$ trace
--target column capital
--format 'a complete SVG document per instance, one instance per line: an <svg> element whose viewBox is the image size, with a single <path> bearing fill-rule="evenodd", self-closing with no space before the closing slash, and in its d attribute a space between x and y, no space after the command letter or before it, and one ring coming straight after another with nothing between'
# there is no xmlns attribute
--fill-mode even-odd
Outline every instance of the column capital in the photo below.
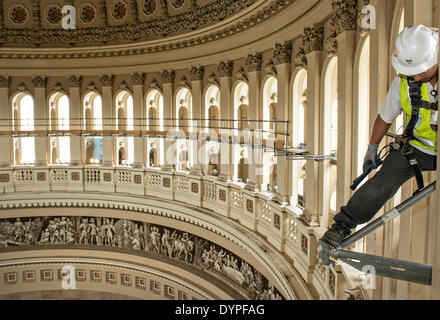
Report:
<svg viewBox="0 0 440 320"><path fill-rule="evenodd" d="M304 54L306 55L311 52L316 51L321 51L323 50L323 46L324 28L317 28L313 27L311 28L304 28L304 32L302 40L302 47L304 50Z"/></svg>
<svg viewBox="0 0 440 320"><path fill-rule="evenodd" d="M357 30L358 24L357 18L358 16L358 0L332 0L332 8L330 22L330 26L331 30L336 32L336 35L348 30Z"/></svg>
<svg viewBox="0 0 440 320"><path fill-rule="evenodd" d="M0 88L9 88L10 82L10 77L8 76L0 76Z"/></svg>
<svg viewBox="0 0 440 320"><path fill-rule="evenodd" d="M291 61L292 49L292 45L288 43L280 44L281 43L276 43L274 48L273 51L273 61L274 59L276 65L288 63L292 62Z"/></svg>
<svg viewBox="0 0 440 320"><path fill-rule="evenodd" d="M257 72L261 71L262 63L262 56L261 54L257 54L251 55L253 54L248 54L245 64L245 68L247 72Z"/></svg>
<svg viewBox="0 0 440 320"><path fill-rule="evenodd" d="M46 88L47 84L47 77L45 76L36 76L32 78L32 82L35 88Z"/></svg>
<svg viewBox="0 0 440 320"><path fill-rule="evenodd" d="M134 73L132 74L131 75L131 79L133 83L133 85L143 85L145 80L145 74L143 73Z"/></svg>
<svg viewBox="0 0 440 320"><path fill-rule="evenodd" d="M114 79L114 75L112 75L106 74L108 75L103 75L100 80L103 87L109 87L113 86Z"/></svg>
<svg viewBox="0 0 440 320"><path fill-rule="evenodd" d="M191 81L202 81L204 76L204 67L202 66L196 66L198 67L193 66L192 68L191 66L190 73L191 77Z"/></svg>
<svg viewBox="0 0 440 320"><path fill-rule="evenodd" d="M217 70L220 77L232 77L233 66L233 62L228 60L229 61L221 61L217 66Z"/></svg>
<svg viewBox="0 0 440 320"><path fill-rule="evenodd" d="M77 75L72 75L74 76L69 77L69 87L72 88L77 88L81 86L82 81L82 77Z"/></svg>
<svg viewBox="0 0 440 320"><path fill-rule="evenodd" d="M163 70L160 75L163 84L173 84L174 82L175 76L175 72L172 70Z"/></svg>

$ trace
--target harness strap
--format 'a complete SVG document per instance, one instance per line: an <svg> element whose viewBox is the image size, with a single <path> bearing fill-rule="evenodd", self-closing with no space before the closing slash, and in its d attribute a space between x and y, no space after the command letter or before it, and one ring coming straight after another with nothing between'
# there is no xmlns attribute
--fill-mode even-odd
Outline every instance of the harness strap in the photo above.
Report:
<svg viewBox="0 0 440 320"><path fill-rule="evenodd" d="M415 82L413 78L408 78L409 92L411 104L411 118L402 137L409 138L405 144L402 148L401 152L407 159L409 163L412 168L417 182L418 190L414 194L418 193L424 186L423 176L419 165L417 160L414 155L413 148L409 145L408 141L415 139L413 132L416 124L419 118L420 108L423 108L431 110L438 110L438 103L430 103L426 101L422 100L421 88L423 83L421 82Z"/></svg>
<svg viewBox="0 0 440 320"><path fill-rule="evenodd" d="M420 168L419 164L413 152L414 151L412 146L407 143L402 147L401 152L403 156L405 156L409 163L414 173L416 180L418 188L414 193L414 195L419 192L424 188L424 181L421 169Z"/></svg>

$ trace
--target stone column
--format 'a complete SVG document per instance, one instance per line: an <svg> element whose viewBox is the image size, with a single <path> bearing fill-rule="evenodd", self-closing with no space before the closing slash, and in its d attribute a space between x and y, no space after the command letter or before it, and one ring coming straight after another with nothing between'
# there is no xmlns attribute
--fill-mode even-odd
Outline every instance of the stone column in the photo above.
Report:
<svg viewBox="0 0 440 320"><path fill-rule="evenodd" d="M131 79L133 83L133 105L134 127L134 131L138 131L140 133L146 126L145 106L143 96L145 75L142 73L135 73L131 75ZM133 167L138 168L144 168L145 164L145 146L146 138L134 136L134 160Z"/></svg>
<svg viewBox="0 0 440 320"><path fill-rule="evenodd" d="M163 120L165 133L170 133L175 132L176 122L173 118L174 101L173 96L173 85L175 76L175 72L170 70L166 70L161 73L162 82L163 86L163 100L164 104L163 108L164 122ZM171 138L164 138L164 164L161 169L165 171L173 171L176 160L176 144L175 139Z"/></svg>
<svg viewBox="0 0 440 320"><path fill-rule="evenodd" d="M190 70L191 77L192 95L192 110L193 118L198 120L193 120L194 130L195 137L202 133L202 129L199 129L199 126L203 127L204 123L201 119L203 118L202 105L203 107L202 98L204 67L192 67ZM192 153L193 165L191 169L191 174L196 175L203 175L203 166L206 160L206 156L204 153L203 155L199 154L203 148L203 140L189 140L192 146L190 149Z"/></svg>
<svg viewBox="0 0 440 320"><path fill-rule="evenodd" d="M9 94L10 77L0 76L0 131L7 131L12 129L12 115L11 108L9 104ZM11 165L10 142L11 138L7 136L0 136L0 145L3 146L2 151L0 154L0 167L8 167Z"/></svg>
<svg viewBox="0 0 440 320"><path fill-rule="evenodd" d="M48 111L46 105L46 90L47 80L46 76L37 76L32 79L34 87L34 93L35 97L34 104L34 118L36 119L34 123L35 130L39 130L44 131L48 129L48 121L44 119L48 119ZM47 166L47 155L48 137L40 136L35 138L35 166Z"/></svg>
<svg viewBox="0 0 440 320"><path fill-rule="evenodd" d="M249 89L249 97L248 106L249 104L248 116L249 120L254 120L250 122L251 137L256 145L262 144L262 135L259 131L252 132L255 130L263 129L257 121L257 120L261 120L259 116L260 104L260 76L262 61L262 56L258 54L253 55L249 54L246 60L246 67ZM249 164L249 180L246 186L246 188L252 191L257 191L261 190L263 171L263 147L257 147L250 148L250 151L248 155L250 163Z"/></svg>
<svg viewBox="0 0 440 320"><path fill-rule="evenodd" d="M217 70L219 75L220 89L220 118L224 121L220 121L220 126L226 129L220 129L220 133L222 141L230 141L230 143L226 142L222 142L220 145L220 170L219 181L230 181L233 179L234 157L232 139L234 139L233 134L233 130L227 129L233 127L233 114L231 104L231 81L233 65L232 61L225 61L219 63Z"/></svg>
<svg viewBox="0 0 440 320"><path fill-rule="evenodd" d="M79 76L71 76L69 79L69 86L70 106L69 110L70 122L70 130L81 130L82 109L81 104L81 82L82 78ZM81 136L70 136L70 166L80 166L82 163Z"/></svg>
<svg viewBox="0 0 440 320"><path fill-rule="evenodd" d="M277 91L278 101L276 111L276 120L280 121L284 121L288 120L289 96L290 71L291 59L291 44L276 44L273 56L276 67L277 74L278 92ZM288 160L283 156L277 158L277 189L275 197L275 200L281 204L288 204L290 200L291 186L291 175L289 171L289 167ZM287 132L287 126L283 123L277 123L276 128L276 132ZM276 139L282 141L285 147L285 142L286 136L278 134Z"/></svg>
<svg viewBox="0 0 440 320"><path fill-rule="evenodd" d="M101 77L102 89L102 106L103 128L104 131L108 131L113 129L114 125L113 98L113 92L112 88L114 79L114 75L105 75ZM107 167L114 167L114 148L115 138L111 136L103 136L103 155L102 166Z"/></svg>
<svg viewBox="0 0 440 320"><path fill-rule="evenodd" d="M353 26L354 29L344 30L337 36L338 50L337 48L338 62L338 141L337 161L338 165L337 172L337 208L346 204L350 197L350 186L353 180L351 173L352 145L352 124L353 102L353 73L354 59L356 48L356 26Z"/></svg>
<svg viewBox="0 0 440 320"><path fill-rule="evenodd" d="M316 155L323 153L322 143L320 135L320 130L325 124L323 118L323 113L320 96L321 86L322 55L323 45L323 29L309 28L304 28L303 48L306 61L307 75L307 95L306 122L305 142L309 153ZM305 200L305 211L304 220L312 226L318 225L320 221L319 216L324 213L322 203L328 203L328 187L323 183L318 183L324 175L326 162L320 164L314 160L306 160L306 176L304 188Z"/></svg>

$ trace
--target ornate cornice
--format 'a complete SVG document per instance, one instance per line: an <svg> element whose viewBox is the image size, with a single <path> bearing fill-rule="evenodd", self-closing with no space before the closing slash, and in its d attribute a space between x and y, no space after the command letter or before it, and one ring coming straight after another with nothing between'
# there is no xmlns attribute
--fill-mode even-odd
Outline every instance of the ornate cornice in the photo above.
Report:
<svg viewBox="0 0 440 320"><path fill-rule="evenodd" d="M32 82L35 88L46 88L47 84L47 77L45 76L37 76L32 78Z"/></svg>
<svg viewBox="0 0 440 320"><path fill-rule="evenodd" d="M233 62L231 61L221 61L217 66L217 71L219 75L220 78L225 77L232 77L233 66Z"/></svg>
<svg viewBox="0 0 440 320"><path fill-rule="evenodd" d="M202 81L204 76L204 68L203 66L199 66L197 67L191 67L190 72L191 77L191 81Z"/></svg>
<svg viewBox="0 0 440 320"><path fill-rule="evenodd" d="M174 83L175 76L175 72L172 70L165 70L161 72L160 76L163 84L170 84Z"/></svg>
<svg viewBox="0 0 440 320"><path fill-rule="evenodd" d="M131 75L131 79L133 83L133 85L143 85L145 80L145 74L143 73L134 73L132 74Z"/></svg>
<svg viewBox="0 0 440 320"><path fill-rule="evenodd" d="M261 71L262 61L262 56L261 54L257 54L253 55L252 54L248 54L248 55L245 62L245 68L247 72L256 72Z"/></svg>
<svg viewBox="0 0 440 320"><path fill-rule="evenodd" d="M275 62L276 65L287 63L290 63L291 61L292 49L292 45L287 43L284 44L276 43L273 52L273 58Z"/></svg>
<svg viewBox="0 0 440 320"><path fill-rule="evenodd" d="M164 37L174 33L191 32L198 26L218 21L220 15L226 17L233 14L232 12L238 8L245 8L249 6L248 2L255 2L256 0L237 1L233 0L217 1L203 7L176 15L172 15L168 17L134 24L114 26L109 26L104 15L104 25L92 28L80 28L72 30L44 29L27 29L21 30L4 28L0 29L0 44L7 45L17 43L29 47L45 47L56 46L58 52L31 51L23 50L22 54L15 51L2 53L0 48L0 58L37 59L54 59L91 58L111 56L123 56L145 54L184 48L219 40L249 29L271 18L292 4L296 0L274 0L268 5L233 25L199 36L188 39L157 45L151 45L145 44L140 47L127 49L114 48L106 50L98 50L94 48L87 52L81 52L61 49L74 46L92 46L103 45L117 41L134 41L138 40L145 41ZM138 35L144 35L141 40Z"/></svg>

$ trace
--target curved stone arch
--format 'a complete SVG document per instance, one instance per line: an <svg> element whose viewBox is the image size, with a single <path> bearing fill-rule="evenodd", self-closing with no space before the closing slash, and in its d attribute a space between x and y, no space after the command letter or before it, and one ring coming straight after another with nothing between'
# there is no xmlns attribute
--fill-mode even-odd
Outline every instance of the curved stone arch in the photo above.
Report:
<svg viewBox="0 0 440 320"><path fill-rule="evenodd" d="M176 229L188 232L197 235L207 235L198 233L197 229L210 231L211 235L207 239L222 246L219 242L225 239L232 243L226 247L239 257L250 256L244 260L250 262L254 267L274 284L286 299L296 299L296 295L279 266L273 261L283 261L299 282L304 283L304 281L275 248L268 247L265 241L260 238L235 222L217 215L210 215L206 209L189 206L182 207L178 202L151 199L147 197L126 196L122 200L121 195L103 194L97 195L87 194L53 193L41 195L37 198L30 193L23 199L15 199L13 194L0 201L0 207L3 211L3 219L24 217L25 209L36 210L35 214L29 212L28 217L43 215L56 217L61 216L84 216L82 209L97 210L92 216L121 219L121 211L129 211L131 220L148 222L166 226L176 226ZM55 213L49 213L50 209L63 208L63 214ZM242 253L232 249L231 244L239 247ZM302 287L307 292L301 292L310 296L306 288ZM277 256L277 258L270 258L268 254ZM199 214L206 211L206 214ZM17 213L15 209L20 209ZM262 247L267 247L263 251Z"/></svg>
<svg viewBox="0 0 440 320"><path fill-rule="evenodd" d="M369 33L367 33L360 38L357 44L354 57L353 94L353 126L354 139L358 142L353 144L353 160L354 166L353 170L356 172L355 176L359 176L362 172L363 155L368 146L370 134L369 130L370 116L370 49L371 37Z"/></svg>
<svg viewBox="0 0 440 320"><path fill-rule="evenodd" d="M330 134L331 126L330 124L331 120L331 97L326 87L328 79L329 68L337 68L338 60L337 55L332 55L327 57L323 64L320 82L321 88L324 88L321 91L320 103L322 112L320 116L321 117L320 121L324 134L321 135L322 137L320 142L324 149L325 155L330 153L331 136ZM325 227L329 223L330 213L330 198L334 190L330 190L330 186L335 187L334 184L330 184L330 168L327 167L323 173L323 184L324 190L322 197L322 223Z"/></svg>
<svg viewBox="0 0 440 320"><path fill-rule="evenodd" d="M94 107L94 103L96 98L99 97L99 98L101 102L100 123L101 121L100 127L102 131L102 93L96 89L97 88L91 89L90 88L84 92L81 97L81 103L82 113L81 111L83 122L82 128L87 129L88 126L86 122L86 110L89 109L93 120L95 113ZM98 124L94 121L89 125L95 130L97 130L96 126L99 126L99 121L98 119ZM91 106L89 105L91 102Z"/></svg>
<svg viewBox="0 0 440 320"><path fill-rule="evenodd" d="M203 93L202 106L204 113L205 117L205 122L204 126L205 126L207 131L209 131L210 115L210 109L211 107L215 107L217 108L216 112L218 116L217 121L221 118L221 103L220 99L221 95L220 88L215 84L210 84L204 88Z"/></svg>
<svg viewBox="0 0 440 320"><path fill-rule="evenodd" d="M145 92L144 99L146 105L145 106L147 121L147 127L150 124L149 115L150 108L154 107L156 114L156 118L160 119L159 120L159 127L154 129L157 130L163 130L163 117L164 111L163 96L163 92L157 88L150 88ZM153 102L154 106L152 106L151 102Z"/></svg>

